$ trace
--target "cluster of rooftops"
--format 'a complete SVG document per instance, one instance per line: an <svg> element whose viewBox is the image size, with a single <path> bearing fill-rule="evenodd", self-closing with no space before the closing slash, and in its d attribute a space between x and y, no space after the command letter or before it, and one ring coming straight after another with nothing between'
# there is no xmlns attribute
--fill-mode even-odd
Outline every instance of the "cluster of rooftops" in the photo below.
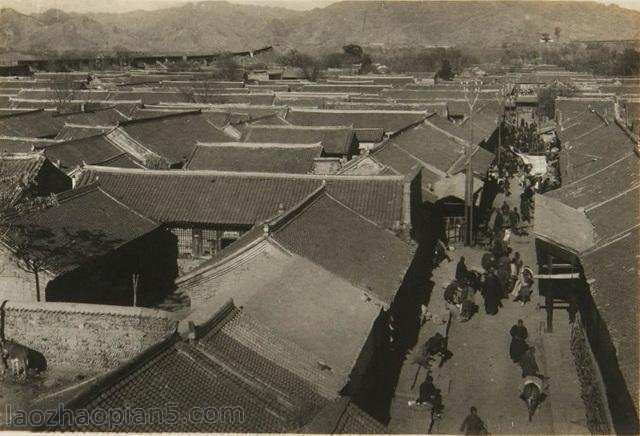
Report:
<svg viewBox="0 0 640 436"><path fill-rule="evenodd" d="M252 83L211 81L198 73L134 72L92 72L91 87L83 86L88 73L38 73L32 78L0 79L0 160L1 198L15 204L33 197L48 198L45 206L28 207L9 218L16 224L47 229L46 245L51 248L44 268L58 276L155 230L167 227L215 226L220 229L242 229L240 238L176 280L176 288L190 297L192 311L181 322L180 331L103 377L70 404L83 408L120 407L124 401L152 407L169 398L186 407L219 401L242 405L250 421L215 427L215 431L363 433L384 432L384 427L353 402L348 391L365 345L382 312L392 306L416 253L408 236L412 223L412 187L417 179L421 201L434 203L445 198L464 199L466 155L469 151L476 188L481 186L494 157L491 141L505 106L495 97L508 78L525 82L525 76L487 76L473 108L460 83L436 84L406 76L337 76L316 84L301 80L256 80ZM634 98L605 95L557 99L557 132L563 144L561 163L563 188L537 198L536 234L579 255L611 328L623 336L633 334L623 323L632 315L619 296L622 291L634 302L638 212L629 208L638 194L638 165L628 128L637 127ZM588 87L594 82L608 92L616 85L580 75L565 74L540 75ZM100 240L79 240L75 235L84 232L100 233ZM182 431L207 431L211 426L184 424ZM620 126L620 107L631 122Z"/></svg>

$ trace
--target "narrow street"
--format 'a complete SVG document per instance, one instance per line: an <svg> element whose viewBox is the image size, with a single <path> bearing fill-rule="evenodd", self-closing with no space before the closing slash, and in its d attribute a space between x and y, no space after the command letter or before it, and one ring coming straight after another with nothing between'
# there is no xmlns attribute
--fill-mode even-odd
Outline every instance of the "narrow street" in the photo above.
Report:
<svg viewBox="0 0 640 436"><path fill-rule="evenodd" d="M408 406L407 402L418 397L420 384L425 380L427 371L421 367L416 379L417 366L409 353L402 370L391 410L390 433L418 433L455 434L460 432L460 426L472 405L476 407L489 432L495 434L581 434L588 433L580 388L570 348L570 326L567 314L557 310L555 316L556 326L553 334L544 333L545 311L539 307L538 295L536 290L526 305L506 299L502 301L503 306L495 316L486 315L481 294L476 292L475 301L480 309L469 322L461 323L457 318L458 313L452 313L448 329L448 348L454 355L439 368L437 360L432 366L434 385L441 390L445 407L442 418L431 423L430 406ZM526 403L520 399L522 384L520 367L509 358L510 328L521 318L529 332L529 343L536 348L536 357L541 372L550 378L549 396L538 409L529 423ZM428 309L433 318L421 328L418 347L437 332L447 335L447 325L440 320L448 317L443 296L443 287L454 278L457 261L464 255L468 268L484 271L481 266L482 248L457 246L455 250L450 252L451 262L444 261L433 273L434 290ZM514 252L520 252L525 264L537 271L533 235L511 237L511 246ZM518 206L519 192L506 199L511 206ZM499 195L494 204L500 207L505 197Z"/></svg>

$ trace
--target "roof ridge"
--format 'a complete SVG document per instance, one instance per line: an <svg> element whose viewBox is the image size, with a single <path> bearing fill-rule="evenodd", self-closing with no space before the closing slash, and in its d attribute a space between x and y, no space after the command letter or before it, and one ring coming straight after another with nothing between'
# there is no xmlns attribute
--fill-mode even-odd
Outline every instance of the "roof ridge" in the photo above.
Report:
<svg viewBox="0 0 640 436"><path fill-rule="evenodd" d="M280 148L286 149L290 148L294 149L299 148L309 148L307 149L322 147L322 142L310 143L288 143L266 142L242 142L238 141L218 142L204 142L196 141L196 147L201 147L205 148L210 147L230 147L254 149L261 148L271 148L275 149Z"/></svg>
<svg viewBox="0 0 640 436"><path fill-rule="evenodd" d="M55 194L56 200L60 203L66 202L82 196L99 189L99 182L95 181L91 183L78 188L72 188L72 189Z"/></svg>
<svg viewBox="0 0 640 436"><path fill-rule="evenodd" d="M125 168L107 167L95 165L85 165L84 170L91 171L109 173L148 175L179 176L208 176L231 177L260 178L280 178L310 180L334 180L359 181L364 180L381 181L390 180L395 181L404 180L403 176L353 175L331 175L309 174L281 173L251 172L226 171L212 170L165 170L143 169Z"/></svg>
<svg viewBox="0 0 640 436"><path fill-rule="evenodd" d="M12 112L8 114L0 114L0 119L4 119L11 118L18 116L32 114L40 112L44 112L44 108L39 108L35 109L23 111Z"/></svg>
<svg viewBox="0 0 640 436"><path fill-rule="evenodd" d="M321 197L323 193L326 193L326 181L322 180L321 185L300 201L283 213L276 216L276 217L266 220L264 224L265 228L265 233L271 233L274 231L279 231L285 227L311 205L317 201Z"/></svg>
<svg viewBox="0 0 640 436"><path fill-rule="evenodd" d="M140 124L151 121L160 120L170 118L176 118L185 116L190 115L199 114L203 113L201 109L197 109L188 111L180 112L175 112L161 115L156 117L152 117L126 120L118 122L118 127L129 126L129 125Z"/></svg>
<svg viewBox="0 0 640 436"><path fill-rule="evenodd" d="M59 142L53 143L49 145L35 145L35 149L47 150L73 143L89 139L93 139L99 137L104 137L106 141L106 136L105 132L100 132L91 135L80 138L74 138L67 140L62 140Z"/></svg>
<svg viewBox="0 0 640 436"><path fill-rule="evenodd" d="M113 201L143 219L148 221L156 226L160 223L143 214L138 211L130 206L122 202L102 188L100 187L99 179L93 183L97 184L97 189ZM90 184L86 186L92 186ZM82 189L81 187L77 189Z"/></svg>
<svg viewBox="0 0 640 436"><path fill-rule="evenodd" d="M257 129L274 129L297 130L320 130L324 131L339 130L355 130L350 126L304 126L288 124L289 125L250 125L248 130Z"/></svg>

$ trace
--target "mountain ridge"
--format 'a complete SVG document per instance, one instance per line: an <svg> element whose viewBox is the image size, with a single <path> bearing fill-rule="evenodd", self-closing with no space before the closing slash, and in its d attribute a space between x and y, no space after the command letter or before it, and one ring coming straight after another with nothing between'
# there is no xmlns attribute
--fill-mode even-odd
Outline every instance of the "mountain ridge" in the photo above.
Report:
<svg viewBox="0 0 640 436"><path fill-rule="evenodd" d="M599 39L640 39L640 11L592 2L476 1L434 1L426 2L404 1L347 1L335 3L323 8L301 11L276 7L235 4L224 1L206 1L150 11L142 10L119 13L77 13L51 9L41 13L25 14L7 8L0 10L0 49L4 52L91 51L106 51L123 48L135 51L164 52L181 52L236 51L269 45L317 52L335 50L350 42L363 45L375 44L388 48L412 46L477 46L498 47L505 43L538 41L541 33L554 34L556 28L560 28L560 41Z"/></svg>

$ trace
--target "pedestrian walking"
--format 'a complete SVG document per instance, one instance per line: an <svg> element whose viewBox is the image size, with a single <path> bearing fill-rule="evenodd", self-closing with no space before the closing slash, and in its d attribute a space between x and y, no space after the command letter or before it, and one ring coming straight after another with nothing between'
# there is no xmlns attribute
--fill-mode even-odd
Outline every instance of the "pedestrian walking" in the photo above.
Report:
<svg viewBox="0 0 640 436"><path fill-rule="evenodd" d="M460 428L460 432L464 432L465 435L482 435L489 434L484 423L480 418L477 413L477 408L473 406L470 409L470 414L466 416Z"/></svg>
<svg viewBox="0 0 640 436"><path fill-rule="evenodd" d="M509 213L509 215L510 227L514 234L518 235L520 232L520 215L516 206Z"/></svg>
<svg viewBox="0 0 640 436"><path fill-rule="evenodd" d="M459 260L456 267L455 278L457 281L462 282L462 281L467 279L468 274L468 270L466 265L464 256L462 256Z"/></svg>
<svg viewBox="0 0 640 436"><path fill-rule="evenodd" d="M518 363L521 359L524 353L527 351L528 347L526 340L528 337L528 332L521 318L510 330L511 339L512 338L509 351L510 357L514 363Z"/></svg>

